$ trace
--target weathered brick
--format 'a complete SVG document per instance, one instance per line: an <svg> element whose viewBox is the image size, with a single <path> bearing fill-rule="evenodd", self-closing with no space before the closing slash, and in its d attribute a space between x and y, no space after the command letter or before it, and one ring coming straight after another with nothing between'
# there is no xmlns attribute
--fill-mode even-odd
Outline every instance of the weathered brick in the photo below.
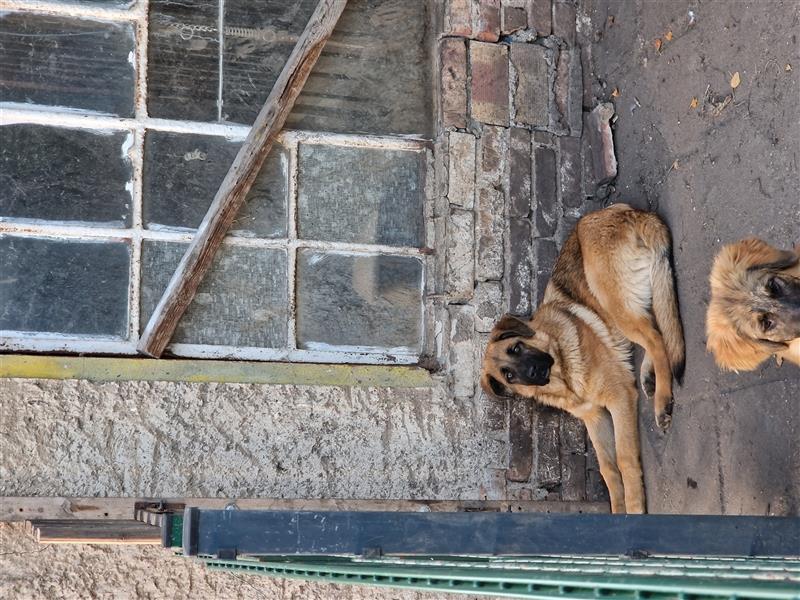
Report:
<svg viewBox="0 0 800 600"><path fill-rule="evenodd" d="M533 131L533 140L537 145L552 146L556 145L556 136L549 132L543 131Z"/></svg>
<svg viewBox="0 0 800 600"><path fill-rule="evenodd" d="M483 476L484 482L480 487L479 492L479 499L492 501L495 500L507 500L506 469L486 469Z"/></svg>
<svg viewBox="0 0 800 600"><path fill-rule="evenodd" d="M583 211L581 210L576 211L575 209L563 213L560 230L556 238L558 245L562 246L574 229Z"/></svg>
<svg viewBox="0 0 800 600"><path fill-rule="evenodd" d="M573 2L564 2L556 0L553 5L552 29L555 36L561 38L568 46L575 46L576 30L576 10Z"/></svg>
<svg viewBox="0 0 800 600"><path fill-rule="evenodd" d="M556 409L542 405L536 405L536 480L539 485L549 487L557 485L560 481L561 475L559 440L560 416Z"/></svg>
<svg viewBox="0 0 800 600"><path fill-rule="evenodd" d="M513 128L510 131L509 154L509 217L525 217L529 215L531 209L532 181L531 134L527 129Z"/></svg>
<svg viewBox="0 0 800 600"><path fill-rule="evenodd" d="M441 94L442 126L447 127L465 128L467 123L467 51L465 39L460 38L443 38L440 43L441 73Z"/></svg>
<svg viewBox="0 0 800 600"><path fill-rule="evenodd" d="M559 164L560 198L563 205L570 208L577 208L581 206L583 201L581 179L582 172L581 151L581 142L579 138L573 137L560 137L559 142Z"/></svg>
<svg viewBox="0 0 800 600"><path fill-rule="evenodd" d="M587 134L590 139L595 180L598 186L609 182L617 176L617 161L615 155L613 137L610 121L614 114L614 105L610 103L604 103L597 106L590 114L587 121Z"/></svg>
<svg viewBox="0 0 800 600"><path fill-rule="evenodd" d="M530 221L525 218L511 218L509 222L509 252L507 282L509 312L516 314L528 314L532 312L531 299L531 292L533 279L532 252L532 227Z"/></svg>
<svg viewBox="0 0 800 600"><path fill-rule="evenodd" d="M472 134L453 132L448 134L449 140L448 194L449 203L468 209L472 209L474 205L475 187L476 152L476 141Z"/></svg>
<svg viewBox="0 0 800 600"><path fill-rule="evenodd" d="M535 292L536 298L535 307L540 305L558 255L558 251L554 241L545 239L534 239L532 247L533 261L533 276L534 280L532 288Z"/></svg>
<svg viewBox="0 0 800 600"><path fill-rule="evenodd" d="M545 48L536 44L518 43L511 43L511 61L516 73L516 85L513 96L516 121L528 125L546 128L549 124L548 106L549 100L549 72Z"/></svg>
<svg viewBox="0 0 800 600"><path fill-rule="evenodd" d="M535 30L539 37L546 37L550 35L552 30L552 4L551 0L532 0L532 4L530 8L530 24Z"/></svg>
<svg viewBox="0 0 800 600"><path fill-rule="evenodd" d="M512 398L509 403L509 464L506 477L509 481L520 482L527 482L531 476L533 457L532 404L532 400L525 398Z"/></svg>
<svg viewBox="0 0 800 600"><path fill-rule="evenodd" d="M483 123L505 126L509 124L509 107L508 98L509 82L508 59L508 46L504 44L492 44L472 41L469 45L469 51L472 75L471 86L471 112L474 119Z"/></svg>
<svg viewBox="0 0 800 600"><path fill-rule="evenodd" d="M484 333L490 332L495 323L502 314L502 301L503 289L501 283L496 281L479 282L476 286L472 305L475 306L475 327L476 331Z"/></svg>
<svg viewBox="0 0 800 600"><path fill-rule="evenodd" d="M473 35L476 39L487 42L496 42L499 40L501 20L501 11L500 0L478 0L475 5L473 29Z"/></svg>
<svg viewBox="0 0 800 600"><path fill-rule="evenodd" d="M593 447L590 444L587 449L586 458L586 501L609 502L609 497L607 488L600 472L596 454Z"/></svg>
<svg viewBox="0 0 800 600"><path fill-rule="evenodd" d="M554 94L553 110L551 116L551 129L560 133L580 137L582 130L582 116L583 88L582 69L579 49L575 48L569 50L563 49L559 52L555 79L553 88Z"/></svg>
<svg viewBox="0 0 800 600"><path fill-rule="evenodd" d="M561 468L561 499L567 501L583 501L586 496L586 479L585 428L581 421L564 412L561 413L560 436Z"/></svg>
<svg viewBox="0 0 800 600"><path fill-rule="evenodd" d="M464 398L471 398L474 393L474 340L475 336L474 325L475 314L473 306L468 305L450 305L448 309L450 320L449 367L454 378L453 385L453 393L455 397Z"/></svg>
<svg viewBox="0 0 800 600"><path fill-rule="evenodd" d="M475 260L474 247L475 243L474 234L474 217L472 211L452 209L447 227L446 288L451 300L468 300L472 298L474 285L474 272Z"/></svg>
<svg viewBox="0 0 800 600"><path fill-rule="evenodd" d="M527 12L524 6L511 2L511 0L503 0L501 11L501 34L507 35L527 28L528 24Z"/></svg>
<svg viewBox="0 0 800 600"><path fill-rule="evenodd" d="M544 147L535 147L534 152L534 185L533 204L535 208L535 232L538 237L550 237L555 233L558 223L561 208L558 203L557 192L557 171L556 156L554 150Z"/></svg>
<svg viewBox="0 0 800 600"><path fill-rule="evenodd" d="M476 195L476 208L477 262L476 275L478 280L500 280L503 274L503 237L505 225L505 194L506 190L505 175L509 133L507 129L484 125L478 147L479 167L476 179L477 188Z"/></svg>
<svg viewBox="0 0 800 600"><path fill-rule="evenodd" d="M477 221L476 225L477 247L476 276L478 280L498 280L502 278L504 261L503 252L503 241L505 213L504 208L504 192L492 186L479 186L476 199L476 211Z"/></svg>
<svg viewBox="0 0 800 600"><path fill-rule="evenodd" d="M447 269L447 252L436 252L434 256L434 294L440 294L446 293ZM439 248L445 247L445 242L447 239L447 224L449 220L449 216L438 216L433 218L434 234L435 238L434 247Z"/></svg>
<svg viewBox="0 0 800 600"><path fill-rule="evenodd" d="M445 29L448 34L456 36L469 37L472 35L472 0L447 0L447 7Z"/></svg>

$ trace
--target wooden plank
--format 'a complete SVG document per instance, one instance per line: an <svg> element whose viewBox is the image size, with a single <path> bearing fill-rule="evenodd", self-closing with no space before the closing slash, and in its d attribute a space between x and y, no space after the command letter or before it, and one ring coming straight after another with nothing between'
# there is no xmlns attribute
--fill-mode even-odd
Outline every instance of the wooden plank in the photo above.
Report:
<svg viewBox="0 0 800 600"><path fill-rule="evenodd" d="M193 299L199 285L209 268L277 135L281 129L308 76L346 5L347 0L321 0L282 71L214 199L193 240L154 311L141 337L138 348L141 353L158 358L167 346L181 317Z"/></svg>
<svg viewBox="0 0 800 600"><path fill-rule="evenodd" d="M294 510L298 511L319 510L360 511L428 512L484 512L607 513L609 509L606 502L514 501L446 500L412 500L394 499L384 500L362 499L300 499L248 498L229 499L221 498L201 498L41 497L0 497L0 522L14 522L38 520L123 520L135 518L137 508L161 504L170 510L182 510L187 506L208 509L223 509L232 504L242 510Z"/></svg>
<svg viewBox="0 0 800 600"><path fill-rule="evenodd" d="M376 365L335 365L213 360L155 360L143 358L126 358L0 354L0 378L63 379L81 379L91 381L164 381L272 384L414 388L432 387L433 381L429 372L422 368Z"/></svg>
<svg viewBox="0 0 800 600"><path fill-rule="evenodd" d="M131 544L140 545L161 544L161 528L131 519L126 520L110 519L95 520L81 519L59 519L57 520L35 520L29 522L28 528L38 542L42 544Z"/></svg>

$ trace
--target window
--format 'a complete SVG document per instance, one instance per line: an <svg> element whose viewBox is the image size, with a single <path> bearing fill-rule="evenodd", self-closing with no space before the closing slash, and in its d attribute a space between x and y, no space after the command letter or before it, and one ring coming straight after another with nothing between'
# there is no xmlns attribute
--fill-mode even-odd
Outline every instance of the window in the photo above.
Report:
<svg viewBox="0 0 800 600"><path fill-rule="evenodd" d="M11 10L0 14L0 241L0 350L133 354L139 336L241 144L317 1L195 0L191 3L110 1L102 2L10 2ZM426 231L425 216L430 213L429 168L432 119L427 4L421 0L351 0L264 166L213 267L179 326L168 350L176 356L324 362L415 363L423 350Z"/></svg>

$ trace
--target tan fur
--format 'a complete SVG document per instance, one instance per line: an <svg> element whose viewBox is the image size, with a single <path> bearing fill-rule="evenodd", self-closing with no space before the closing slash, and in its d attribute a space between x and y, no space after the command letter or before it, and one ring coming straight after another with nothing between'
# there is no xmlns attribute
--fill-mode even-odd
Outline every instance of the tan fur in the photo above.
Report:
<svg viewBox="0 0 800 600"><path fill-rule="evenodd" d="M800 256L797 251L781 251L756 238L749 238L723 247L715 258L710 277L711 296L706 319L707 347L713 354L718 365L725 370L744 371L753 370L774 354L779 363L784 359L800 365L800 310L775 299L767 287L770 278L777 276L795 290L800 286ZM761 323L765 314L777 322L773 331L764 331Z"/></svg>
<svg viewBox="0 0 800 600"><path fill-rule="evenodd" d="M520 320L508 314L494 327L483 360L481 386L491 395L516 395L565 410L584 421L597 454L600 470L609 489L612 512L642 513L645 508L638 433L636 381L630 356L633 341L647 351L642 383L647 389L655 376L654 400L657 423L666 428L671 420L673 374L679 378L683 371L684 345L669 257L670 243L669 231L657 216L619 204L583 217L561 251L541 305L530 320ZM545 382L542 374L552 359Z"/></svg>

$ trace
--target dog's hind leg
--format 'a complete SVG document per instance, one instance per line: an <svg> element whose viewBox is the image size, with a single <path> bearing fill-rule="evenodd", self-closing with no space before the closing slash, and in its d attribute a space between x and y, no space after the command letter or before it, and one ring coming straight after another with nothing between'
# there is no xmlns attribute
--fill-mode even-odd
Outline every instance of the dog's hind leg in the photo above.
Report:
<svg viewBox="0 0 800 600"><path fill-rule="evenodd" d="M614 436L617 464L623 480L625 497L625 507L627 513L645 513L645 499L642 470L640 459L640 447L638 430L637 397L635 386L626 387L617 389L617 396L606 405L613 420Z"/></svg>
<svg viewBox="0 0 800 600"><path fill-rule="evenodd" d="M640 368L640 384L643 392L648 400L653 401L655 393L655 372L653 363L650 355L645 353Z"/></svg>
<svg viewBox="0 0 800 600"><path fill-rule="evenodd" d="M574 415L583 420L587 428L587 431L597 456L601 474L608 488L612 513L625 513L625 495L622 477L618 468L614 442L614 429L611 414L601 406L596 406L587 412L582 412Z"/></svg>

